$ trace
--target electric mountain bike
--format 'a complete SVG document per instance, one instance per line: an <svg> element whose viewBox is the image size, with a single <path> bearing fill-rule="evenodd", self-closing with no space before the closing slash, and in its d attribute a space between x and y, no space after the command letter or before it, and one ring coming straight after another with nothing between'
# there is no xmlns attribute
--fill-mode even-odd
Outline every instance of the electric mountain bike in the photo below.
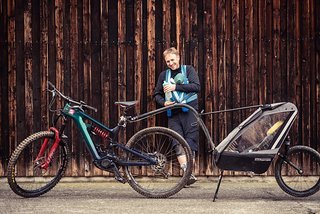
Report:
<svg viewBox="0 0 320 214"><path fill-rule="evenodd" d="M93 160L93 164L100 169L114 173L116 180L123 183L128 182L133 189L144 196L152 198L166 198L175 194L181 190L187 183L192 171L192 157L190 147L182 137L175 132L167 128L161 127L154 127L146 128L134 134L125 145L118 142L118 134L120 130L125 128L128 123L132 123L147 118L141 114L139 117L127 115L130 109L134 107L136 101L126 102L115 102L122 108L124 113L120 118L118 124L114 128L110 128L93 118L86 113L87 110L97 111L97 109L88 105L82 101L78 102L63 94L52 84L48 81L48 90L52 96L49 106L50 111L54 112L53 126L48 130L35 133L26 138L16 147L9 160L7 172L7 177L10 188L17 194L23 197L37 197L48 192L58 183L65 173L70 157L70 149L68 139L65 133L66 124L70 119L74 122L82 137L87 149ZM180 154L185 155L187 163L182 169L177 158L176 148L179 148ZM57 97L61 98L65 103L61 109L52 109ZM124 172L120 172L121 166Z"/></svg>

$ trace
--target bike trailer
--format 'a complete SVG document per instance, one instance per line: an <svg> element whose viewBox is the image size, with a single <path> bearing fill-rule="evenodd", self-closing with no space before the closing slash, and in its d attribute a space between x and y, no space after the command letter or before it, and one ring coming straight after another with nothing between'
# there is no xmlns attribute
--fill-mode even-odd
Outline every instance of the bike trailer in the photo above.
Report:
<svg viewBox="0 0 320 214"><path fill-rule="evenodd" d="M295 105L287 102L275 103L261 106L251 115L237 127L215 148L214 157L216 165L222 170L249 171L260 174L266 172L286 137L297 115L298 111Z"/></svg>

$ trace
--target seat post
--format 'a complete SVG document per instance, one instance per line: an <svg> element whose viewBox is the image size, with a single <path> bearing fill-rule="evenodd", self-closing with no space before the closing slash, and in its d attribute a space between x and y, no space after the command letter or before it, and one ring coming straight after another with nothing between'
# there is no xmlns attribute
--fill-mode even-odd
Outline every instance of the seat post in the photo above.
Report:
<svg viewBox="0 0 320 214"><path fill-rule="evenodd" d="M217 187L214 195L213 201L214 203L216 199L217 197L217 196L220 186L223 176L223 172L225 171L221 170L220 177L219 175Z"/></svg>

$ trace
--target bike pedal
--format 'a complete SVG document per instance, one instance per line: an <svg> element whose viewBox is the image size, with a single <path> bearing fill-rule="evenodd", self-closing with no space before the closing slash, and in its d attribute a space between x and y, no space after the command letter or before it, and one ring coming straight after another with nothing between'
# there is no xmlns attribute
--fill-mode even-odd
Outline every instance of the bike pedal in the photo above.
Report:
<svg viewBox="0 0 320 214"><path fill-rule="evenodd" d="M124 184L127 182L126 179L121 176L122 177L115 176L115 179L120 182Z"/></svg>
<svg viewBox="0 0 320 214"><path fill-rule="evenodd" d="M126 184L126 179L122 176L121 175L119 170L115 164L113 163L111 164L114 172L115 178L116 180L124 184L125 182Z"/></svg>

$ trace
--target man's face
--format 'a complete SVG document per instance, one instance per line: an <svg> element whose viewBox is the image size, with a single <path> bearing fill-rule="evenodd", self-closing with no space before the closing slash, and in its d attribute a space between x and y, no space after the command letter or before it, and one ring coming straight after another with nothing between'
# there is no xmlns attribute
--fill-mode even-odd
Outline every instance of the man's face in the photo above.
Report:
<svg viewBox="0 0 320 214"><path fill-rule="evenodd" d="M167 54L165 57L165 61L167 65L171 70L174 70L178 69L180 65L179 66L179 61L180 59L178 55L174 54Z"/></svg>

